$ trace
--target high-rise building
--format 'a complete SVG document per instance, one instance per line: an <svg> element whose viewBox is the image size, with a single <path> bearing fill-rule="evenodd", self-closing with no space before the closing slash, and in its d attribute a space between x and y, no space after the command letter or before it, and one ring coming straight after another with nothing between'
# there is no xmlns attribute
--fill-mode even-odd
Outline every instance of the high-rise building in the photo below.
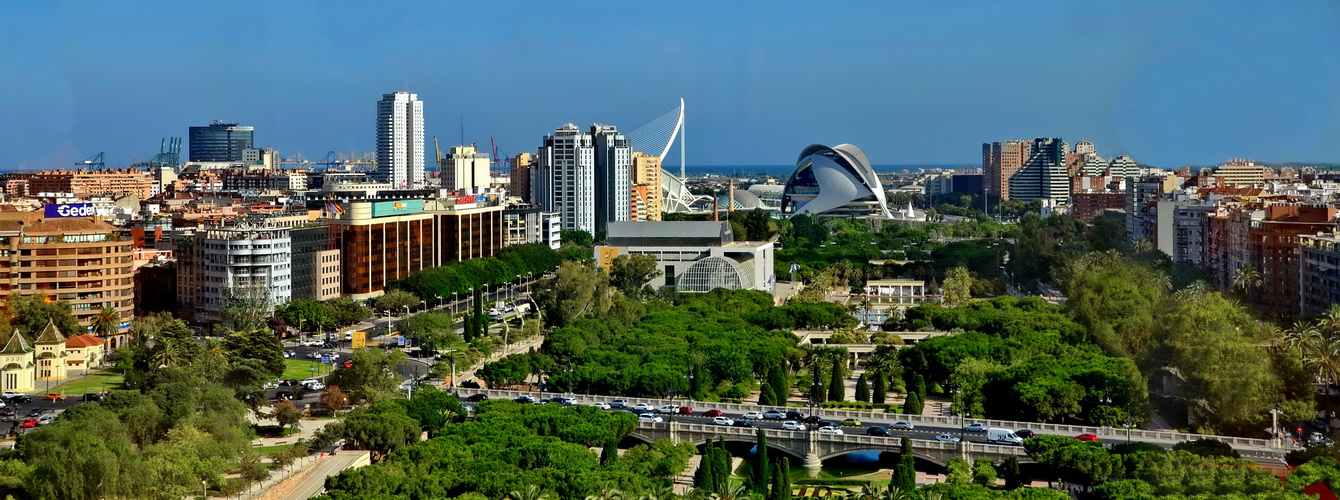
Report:
<svg viewBox="0 0 1340 500"><path fill-rule="evenodd" d="M632 157L633 186L646 186L643 198L645 209L645 214L640 214L638 220L660 221L662 212L661 203L661 157L648 156L640 152L633 152Z"/></svg>
<svg viewBox="0 0 1340 500"><path fill-rule="evenodd" d="M608 222L619 221L628 221L630 216L630 200L632 183L631 146L626 136L618 132L615 126L597 125L590 127L595 149L595 181L596 191L595 232L606 232Z"/></svg>
<svg viewBox="0 0 1340 500"><path fill-rule="evenodd" d="M478 151L476 146L472 145L468 146L461 145L450 148L449 154L443 157L439 166L441 170L441 188L449 190L467 192L474 194L481 193L489 187L491 181L489 172L490 160L488 155Z"/></svg>
<svg viewBox="0 0 1340 500"><path fill-rule="evenodd" d="M1096 150L1092 142L1086 140L1082 140L1076 144L1074 152L1077 155L1092 154L1096 154Z"/></svg>
<svg viewBox="0 0 1340 500"><path fill-rule="evenodd" d="M188 158L190 162L239 162L243 161L244 150L254 148L253 142L254 127L248 126L241 126L236 123L225 123L216 119L211 125L189 127L188 136Z"/></svg>
<svg viewBox="0 0 1340 500"><path fill-rule="evenodd" d="M1320 316L1335 304L1340 303L1340 272L1337 272L1337 263L1340 263L1340 235L1330 234L1300 235L1300 285L1298 301L1301 314L1306 317Z"/></svg>
<svg viewBox="0 0 1340 500"><path fill-rule="evenodd" d="M182 234L175 243L179 260L178 279L178 295L182 308L193 312L194 321L205 323L216 323L222 320L222 313L230 294L264 294L272 307L284 304L292 297L291 240L289 228L218 228Z"/></svg>
<svg viewBox="0 0 1340 500"><path fill-rule="evenodd" d="M510 195L520 197L525 203L532 203L531 192L531 185L532 167L535 160L535 155L528 153L520 153L509 160L509 169L511 178Z"/></svg>
<svg viewBox="0 0 1340 500"><path fill-rule="evenodd" d="M1108 166L1109 175L1122 178L1135 177L1140 176L1139 166L1129 155L1120 155L1112 159Z"/></svg>
<svg viewBox="0 0 1340 500"><path fill-rule="evenodd" d="M582 132L574 125L570 123L558 127L554 133L543 136L543 145L539 148L537 165L531 183L532 202L545 211L559 212L564 230L580 230L595 234L596 224L595 148L592 135Z"/></svg>
<svg viewBox="0 0 1340 500"><path fill-rule="evenodd" d="M389 184L394 188L418 188L423 186L424 176L423 103L417 99L417 95L405 92L385 94L377 105L376 133L377 137L377 168L374 176L378 181Z"/></svg>
<svg viewBox="0 0 1340 500"><path fill-rule="evenodd" d="M1217 167L1214 171L1215 175L1223 178L1223 184L1229 186L1249 186L1264 184L1265 170L1264 166L1256 164L1252 160L1234 159Z"/></svg>
<svg viewBox="0 0 1340 500"><path fill-rule="evenodd" d="M1005 200L1011 199L1010 178L1020 169L1030 156L1032 143L1028 141L1014 140L983 144L983 167L986 177L987 196Z"/></svg>
<svg viewBox="0 0 1340 500"><path fill-rule="evenodd" d="M1008 199L1028 201L1038 199L1044 199L1056 202L1064 202L1069 196L1069 174L1065 160L1067 145L1059 138L1038 138L1033 141L1028 159L1023 166L1009 178L1009 192Z"/></svg>

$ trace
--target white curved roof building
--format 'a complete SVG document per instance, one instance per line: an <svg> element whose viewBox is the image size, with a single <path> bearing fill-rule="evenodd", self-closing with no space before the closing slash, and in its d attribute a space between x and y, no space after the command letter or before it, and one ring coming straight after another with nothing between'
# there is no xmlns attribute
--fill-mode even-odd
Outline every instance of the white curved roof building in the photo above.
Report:
<svg viewBox="0 0 1340 500"><path fill-rule="evenodd" d="M802 150L795 169L789 178L783 191L781 202L781 212L788 216L803 213L820 216L847 217L868 217L891 218L883 188L864 152L855 145L841 144L836 146L812 145Z"/></svg>

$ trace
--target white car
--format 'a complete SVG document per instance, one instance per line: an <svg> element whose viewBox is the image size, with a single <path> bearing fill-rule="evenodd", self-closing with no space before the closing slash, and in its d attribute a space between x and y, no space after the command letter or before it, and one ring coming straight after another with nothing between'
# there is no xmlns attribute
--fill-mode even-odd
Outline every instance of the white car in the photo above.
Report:
<svg viewBox="0 0 1340 500"><path fill-rule="evenodd" d="M674 414L679 412L679 406L675 405L665 405L655 410L659 413L664 414Z"/></svg>
<svg viewBox="0 0 1340 500"><path fill-rule="evenodd" d="M912 423L905 421L898 421L889 426L889 429L910 430L916 429Z"/></svg>
<svg viewBox="0 0 1340 500"><path fill-rule="evenodd" d="M655 408L651 404L645 403L638 403L631 408L637 410L651 411Z"/></svg>
<svg viewBox="0 0 1340 500"><path fill-rule="evenodd" d="M262 388L265 389L277 389L279 386L277 382L273 381L263 384Z"/></svg>
<svg viewBox="0 0 1340 500"><path fill-rule="evenodd" d="M639 416L639 422L644 423L662 423L663 419L659 416L654 414L646 413Z"/></svg>
<svg viewBox="0 0 1340 500"><path fill-rule="evenodd" d="M764 420L764 415L760 412L755 411L753 412L748 412L743 415L742 418L748 420Z"/></svg>
<svg viewBox="0 0 1340 500"><path fill-rule="evenodd" d="M986 432L987 428L985 424L981 423L972 423L967 425L962 428L963 431L972 432Z"/></svg>
<svg viewBox="0 0 1340 500"><path fill-rule="evenodd" d="M305 389L313 391L318 391L323 390L327 387L323 383L318 381L315 381L310 383L302 385Z"/></svg>
<svg viewBox="0 0 1340 500"><path fill-rule="evenodd" d="M714 417L711 422L715 425L726 426L730 426L734 425L734 420L726 417Z"/></svg>
<svg viewBox="0 0 1340 500"><path fill-rule="evenodd" d="M841 429L832 427L826 427L818 429L816 432L819 434L838 435L843 435L844 433Z"/></svg>
<svg viewBox="0 0 1340 500"><path fill-rule="evenodd" d="M314 339L308 339L310 340L305 340L300 343L301 346L311 347L316 346L321 346L323 341Z"/></svg>
<svg viewBox="0 0 1340 500"><path fill-rule="evenodd" d="M953 443L957 443L962 440L958 437L951 434L943 433L935 436L935 440L943 442Z"/></svg>
<svg viewBox="0 0 1340 500"><path fill-rule="evenodd" d="M607 403L601 402L594 402L589 404L589 406L595 407L599 409L606 410L610 410L611 406Z"/></svg>
<svg viewBox="0 0 1340 500"><path fill-rule="evenodd" d="M795 421L784 421L782 424L782 429L792 431L805 431L806 427L805 425Z"/></svg>

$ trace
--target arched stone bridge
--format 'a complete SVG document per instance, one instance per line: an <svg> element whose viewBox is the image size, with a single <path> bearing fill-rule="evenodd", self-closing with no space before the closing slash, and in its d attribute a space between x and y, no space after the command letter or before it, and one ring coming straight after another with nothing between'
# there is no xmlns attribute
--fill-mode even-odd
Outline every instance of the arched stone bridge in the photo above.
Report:
<svg viewBox="0 0 1340 500"><path fill-rule="evenodd" d="M839 435L821 434L814 432L764 429L769 449L785 454L801 462L805 468L819 468L823 460L850 453L873 451L900 452L902 438L849 434ZM700 446L720 438L729 441L756 443L757 439L757 428L753 428L670 422L666 423L643 423L629 436L650 443L664 438L676 442L690 442ZM979 457L987 457L997 463L1013 456L1022 463L1032 462L1022 446L985 444L968 442L952 443L929 440L912 439L913 454L917 457L942 466L955 457L963 457L970 460Z"/></svg>

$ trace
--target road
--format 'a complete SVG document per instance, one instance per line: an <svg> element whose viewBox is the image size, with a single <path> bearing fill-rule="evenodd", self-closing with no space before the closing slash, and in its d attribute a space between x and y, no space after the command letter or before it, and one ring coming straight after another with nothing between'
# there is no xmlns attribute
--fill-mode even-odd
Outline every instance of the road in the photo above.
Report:
<svg viewBox="0 0 1340 500"><path fill-rule="evenodd" d="M286 500L302 500L310 498L324 492L324 486L326 478L337 474L359 459L361 455L354 453L337 453L321 460L320 464L316 464L300 484L282 498Z"/></svg>

